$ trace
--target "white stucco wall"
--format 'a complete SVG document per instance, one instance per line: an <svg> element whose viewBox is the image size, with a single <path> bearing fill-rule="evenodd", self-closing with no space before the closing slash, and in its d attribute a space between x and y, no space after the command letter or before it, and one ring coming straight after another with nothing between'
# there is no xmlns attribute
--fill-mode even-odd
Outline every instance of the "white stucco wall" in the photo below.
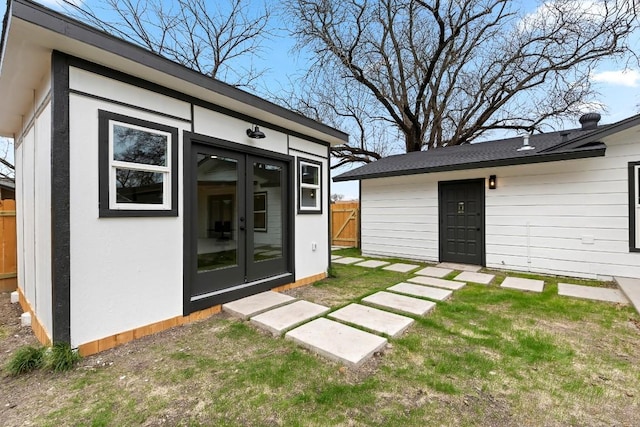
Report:
<svg viewBox="0 0 640 427"><path fill-rule="evenodd" d="M485 178L493 174L497 175L498 189L486 191L486 262L488 267L583 277L608 279L612 276L640 277L640 253L629 253L627 163L640 160L640 139L636 130L632 129L604 139L608 147L605 157L557 162L367 180L362 181L362 247L364 255L393 256L438 262L438 181Z"/></svg>
<svg viewBox="0 0 640 427"><path fill-rule="evenodd" d="M302 215L292 212L291 217L295 222L296 280L325 272L328 266L328 178L327 147L297 137L292 144L288 135L265 127L260 127L268 136L263 140L254 140L246 137L246 130L253 124L193 105L193 131L191 120L192 106L188 103L71 67L70 123L71 263L71 341L74 346L180 315L183 310L183 260L184 216L183 130L293 156L292 173L296 175L296 155L323 162L323 213L318 215ZM99 180L98 175L98 109L179 128L178 163L178 217L140 217L100 218L98 211ZM268 204L277 203L277 196L270 191ZM276 216L268 215L269 227L275 227ZM297 193L296 183L291 192Z"/></svg>
<svg viewBox="0 0 640 427"><path fill-rule="evenodd" d="M296 157L294 164L295 172L294 205L297 213L299 193L298 189L299 173L297 159L308 160L313 160L322 164L322 186L321 190L322 196L322 214L296 214L295 233L296 257L296 278L300 279L326 272L328 265L328 252L330 243L328 239L329 191L329 167L327 147L295 137L289 137L289 154Z"/></svg>
<svg viewBox="0 0 640 427"><path fill-rule="evenodd" d="M144 217L100 218L98 214L98 110L100 109L178 128L178 169L179 185L182 186L182 132L191 128L190 122L169 118L149 112L87 97L73 93L70 97L70 146L71 298L71 339L73 346L173 317L182 314L183 249L183 228L182 217ZM90 93L98 87L105 96L118 101L135 101L136 106L190 119L190 105L185 103L82 71L71 69L70 86L76 90ZM177 205L182 212L182 191L179 191Z"/></svg>

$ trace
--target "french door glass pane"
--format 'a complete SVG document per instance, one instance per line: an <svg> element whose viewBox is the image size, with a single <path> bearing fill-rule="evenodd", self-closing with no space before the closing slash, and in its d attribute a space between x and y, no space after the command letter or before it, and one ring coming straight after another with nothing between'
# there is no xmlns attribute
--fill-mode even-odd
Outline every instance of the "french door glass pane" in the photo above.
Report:
<svg viewBox="0 0 640 427"><path fill-rule="evenodd" d="M238 262L238 236L237 229L238 207L238 162L234 159L211 155L198 154L197 189L197 266L199 272L208 271L236 266Z"/></svg>
<svg viewBox="0 0 640 427"><path fill-rule="evenodd" d="M283 234L282 225L282 178L283 172L281 167L264 162L253 162L253 186L252 186L254 205L253 244L253 260L257 262L282 257Z"/></svg>

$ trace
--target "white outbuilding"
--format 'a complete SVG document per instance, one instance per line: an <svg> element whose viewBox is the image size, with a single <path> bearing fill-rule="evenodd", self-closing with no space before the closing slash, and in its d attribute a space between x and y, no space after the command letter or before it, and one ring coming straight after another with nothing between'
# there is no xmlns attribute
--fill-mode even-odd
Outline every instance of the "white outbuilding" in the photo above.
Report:
<svg viewBox="0 0 640 427"><path fill-rule="evenodd" d="M148 334L218 312L222 303L274 288L279 289L310 283L325 277L330 261L329 230L329 146L347 141L346 134L189 69L28 0L11 0L4 21L0 78L0 134L15 140L20 302L31 315L34 331L42 343L67 342L87 355Z"/></svg>

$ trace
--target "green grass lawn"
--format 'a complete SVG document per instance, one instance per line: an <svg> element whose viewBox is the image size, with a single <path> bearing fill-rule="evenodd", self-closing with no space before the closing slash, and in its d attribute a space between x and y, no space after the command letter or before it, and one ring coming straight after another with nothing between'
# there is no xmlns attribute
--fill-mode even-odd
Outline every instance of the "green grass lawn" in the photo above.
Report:
<svg viewBox="0 0 640 427"><path fill-rule="evenodd" d="M640 318L630 307L558 297L556 278L545 277L545 292L538 294L501 289L497 285L505 278L502 273L491 286L467 285L425 317L421 318L398 339L390 339L390 347L358 369L348 369L302 349L289 341L260 332L249 324L221 315L151 337L84 359L76 370L63 374L35 373L16 378L2 377L0 384L27 400L10 411L0 407L0 420L14 413L36 425L115 425L316 426L352 425L373 426L490 425L495 426L640 425ZM353 266L333 265L334 277L290 292L297 297L338 308L406 279L411 275Z"/></svg>

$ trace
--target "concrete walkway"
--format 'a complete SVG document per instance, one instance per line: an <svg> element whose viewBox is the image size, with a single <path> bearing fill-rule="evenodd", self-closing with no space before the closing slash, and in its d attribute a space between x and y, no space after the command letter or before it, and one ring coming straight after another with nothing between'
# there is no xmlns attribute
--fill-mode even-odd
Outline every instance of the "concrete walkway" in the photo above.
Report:
<svg viewBox="0 0 640 427"><path fill-rule="evenodd" d="M282 336L318 354L348 366L358 367L387 345L387 337L399 337L414 321L413 317L427 316L436 306L438 302L450 298L454 291L466 286L466 282L489 285L493 280L494 275L479 272L477 267L454 264L444 264L437 267L427 267L415 272L414 276L403 282L390 285L387 289L362 298L358 302L334 311L324 306L270 291L231 302L223 305L223 310L242 319L249 319L252 324L277 336ZM627 301L620 290L564 284L558 284L559 294L569 296L619 302ZM347 264L354 264L366 268L378 268L391 271L406 272L418 269L420 265L400 263L389 264L385 261L352 257L342 257L332 262ZM507 277L500 287L532 292L542 292L545 281L511 277ZM619 286L640 312L640 279L615 278ZM451 280L442 279L454 272L460 273Z"/></svg>
<svg viewBox="0 0 640 427"><path fill-rule="evenodd" d="M620 289L625 295L638 312L640 314L640 279L617 277L614 278Z"/></svg>

